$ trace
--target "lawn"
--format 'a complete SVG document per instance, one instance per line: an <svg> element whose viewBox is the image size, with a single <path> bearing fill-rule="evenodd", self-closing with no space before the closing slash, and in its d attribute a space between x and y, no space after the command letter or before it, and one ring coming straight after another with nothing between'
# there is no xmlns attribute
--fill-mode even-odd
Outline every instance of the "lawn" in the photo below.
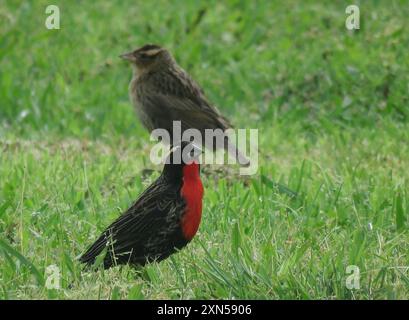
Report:
<svg viewBox="0 0 409 320"><path fill-rule="evenodd" d="M409 60L408 6L406 1L357 1L361 14L361 30L348 31L345 27L347 1L178 1L172 5L166 1L54 1L60 7L61 27L58 31L45 28L47 1L0 1L0 299L409 299ZM205 191L203 217L199 232L188 247L164 261L136 270L126 266L105 271L85 272L76 260L107 225L119 216L158 175L161 168L150 164L149 153L153 143L137 119L127 96L131 70L117 55L146 43L158 43L172 51L179 63L201 84L210 100L239 128L259 129L259 171L250 177L239 176L237 168L220 172L208 167L202 175ZM59 270L59 288L49 289L50 265ZM359 267L359 280L352 289L348 284L351 267L355 276Z"/></svg>

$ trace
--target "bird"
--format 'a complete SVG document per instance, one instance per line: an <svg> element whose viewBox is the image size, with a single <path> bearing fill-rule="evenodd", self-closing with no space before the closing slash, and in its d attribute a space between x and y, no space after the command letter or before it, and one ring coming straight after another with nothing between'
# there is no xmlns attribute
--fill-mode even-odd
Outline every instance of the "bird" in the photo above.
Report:
<svg viewBox="0 0 409 320"><path fill-rule="evenodd" d="M181 121L181 133L188 129L197 129L201 134L201 145L207 142L206 146L213 151L223 148L233 155L241 166L250 166L249 161L224 134L225 130L233 128L228 119L221 114L217 107L210 103L203 90L192 78L188 73L179 66L172 55L167 49L155 44L147 44L135 50L119 56L131 63L133 71L132 79L129 85L129 96L139 118L145 128L150 132L156 129L165 129L169 133L169 137L173 142L173 121ZM215 132L223 136L219 141L215 138L204 141L205 129L220 130ZM168 140L163 142L171 144Z"/></svg>
<svg viewBox="0 0 409 320"><path fill-rule="evenodd" d="M167 158L161 174L139 197L130 208L104 230L100 236L86 251L78 260L90 268L97 261L106 269L119 265L128 264L132 266L143 266L147 263L162 261L174 253L183 248L192 240L198 230L201 221L202 211L202 200L204 191L200 176L200 164L197 157L201 152L199 148L191 143L183 142L179 145L175 145ZM177 152L181 152L182 157L179 156L180 161L175 161ZM97 260L100 255L104 260Z"/></svg>

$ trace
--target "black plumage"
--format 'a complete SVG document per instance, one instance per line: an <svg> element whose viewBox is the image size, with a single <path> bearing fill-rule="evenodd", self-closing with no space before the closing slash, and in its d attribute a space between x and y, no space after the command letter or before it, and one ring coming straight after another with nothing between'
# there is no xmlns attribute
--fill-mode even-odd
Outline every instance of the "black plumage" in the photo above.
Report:
<svg viewBox="0 0 409 320"><path fill-rule="evenodd" d="M170 163L165 165L160 177L145 190L131 207L106 229L91 247L80 257L80 261L88 265L94 264L98 256L106 249L103 265L105 269L120 264L142 265L154 261L161 261L188 244L192 240L185 237L182 230L181 223L183 216L186 212L186 202L180 192L183 185L183 168L185 164L176 164Z"/></svg>

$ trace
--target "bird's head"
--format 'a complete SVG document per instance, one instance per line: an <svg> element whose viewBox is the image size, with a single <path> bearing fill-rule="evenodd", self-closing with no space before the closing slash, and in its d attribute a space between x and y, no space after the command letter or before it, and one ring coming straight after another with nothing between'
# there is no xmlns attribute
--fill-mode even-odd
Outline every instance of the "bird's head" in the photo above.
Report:
<svg viewBox="0 0 409 320"><path fill-rule="evenodd" d="M133 51L120 55L121 58L130 62L137 69L141 71L147 71L162 67L173 63L173 58L169 51L157 45L153 44L147 44Z"/></svg>
<svg viewBox="0 0 409 320"><path fill-rule="evenodd" d="M200 169L200 155L202 154L202 150L197 146L192 143L185 142L183 141L182 143L173 147L169 154L166 158L163 174L168 177L172 179L176 179L188 176L192 178L199 177Z"/></svg>

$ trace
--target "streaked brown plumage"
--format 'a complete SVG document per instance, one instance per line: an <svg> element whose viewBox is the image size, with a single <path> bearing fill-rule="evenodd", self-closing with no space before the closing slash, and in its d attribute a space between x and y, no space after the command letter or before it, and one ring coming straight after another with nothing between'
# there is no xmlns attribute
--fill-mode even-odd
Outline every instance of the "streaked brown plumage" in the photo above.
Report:
<svg viewBox="0 0 409 320"><path fill-rule="evenodd" d="M133 76L129 89L130 98L142 123L150 132L155 129L162 128L167 130L172 138L173 121L181 121L182 132L190 128L198 129L205 138L205 129L220 129L224 132L227 129L232 127L228 120L222 115L217 108L208 101L199 85L178 65L168 50L156 45L147 45L121 56L132 63L133 69ZM223 141L222 145L214 146L212 149L221 147L233 152L241 164L249 162L229 141Z"/></svg>

